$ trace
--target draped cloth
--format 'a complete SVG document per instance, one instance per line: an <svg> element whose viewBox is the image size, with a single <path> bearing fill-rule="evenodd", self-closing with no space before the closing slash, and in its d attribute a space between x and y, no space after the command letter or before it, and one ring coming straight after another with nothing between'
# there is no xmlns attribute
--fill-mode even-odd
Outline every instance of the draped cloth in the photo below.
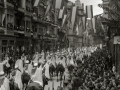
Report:
<svg viewBox="0 0 120 90"><path fill-rule="evenodd" d="M74 65L74 63L73 59L74 58L70 59L70 64L73 65Z"/></svg>
<svg viewBox="0 0 120 90"><path fill-rule="evenodd" d="M39 83L40 86L43 86L43 81L42 72L42 68L40 67L38 68L37 68L35 73L32 77L33 82Z"/></svg>
<svg viewBox="0 0 120 90"><path fill-rule="evenodd" d="M17 60L15 66L16 64L23 74L24 67L23 69L23 61L21 60Z"/></svg>
<svg viewBox="0 0 120 90"><path fill-rule="evenodd" d="M33 61L34 63L38 63L39 55L37 54L36 53L35 58Z"/></svg>
<svg viewBox="0 0 120 90"><path fill-rule="evenodd" d="M1 86L1 90L6 90L4 86L2 84Z"/></svg>
<svg viewBox="0 0 120 90"><path fill-rule="evenodd" d="M51 62L54 66L55 68L56 66L55 62L56 63L55 57L52 57Z"/></svg>
<svg viewBox="0 0 120 90"><path fill-rule="evenodd" d="M44 58L44 53L43 53L41 58L39 60L40 63L43 63L45 59Z"/></svg>
<svg viewBox="0 0 120 90"><path fill-rule="evenodd" d="M0 63L0 72L3 71L4 71L3 68L3 63Z"/></svg>
<svg viewBox="0 0 120 90"><path fill-rule="evenodd" d="M70 63L70 61L68 57L67 58L66 64L69 65Z"/></svg>
<svg viewBox="0 0 120 90"><path fill-rule="evenodd" d="M23 86L21 78L22 74L21 72L17 70L16 72L15 79L15 83L17 83L20 90L22 90Z"/></svg>
<svg viewBox="0 0 120 90"><path fill-rule="evenodd" d="M32 69L33 67L31 63L30 65L29 63L28 67L27 71L28 69L28 74L31 75L32 75Z"/></svg>
<svg viewBox="0 0 120 90"><path fill-rule="evenodd" d="M3 86L5 87L5 90L10 90L9 81L6 77L4 80Z"/></svg>
<svg viewBox="0 0 120 90"><path fill-rule="evenodd" d="M65 59L67 58L63 57L62 62L62 64L65 68L66 66L66 64Z"/></svg>
<svg viewBox="0 0 120 90"><path fill-rule="evenodd" d="M56 57L56 64L58 64L60 60L60 59L57 55Z"/></svg>
<svg viewBox="0 0 120 90"><path fill-rule="evenodd" d="M50 78L49 71L49 64L47 62L45 65L45 76L49 79Z"/></svg>

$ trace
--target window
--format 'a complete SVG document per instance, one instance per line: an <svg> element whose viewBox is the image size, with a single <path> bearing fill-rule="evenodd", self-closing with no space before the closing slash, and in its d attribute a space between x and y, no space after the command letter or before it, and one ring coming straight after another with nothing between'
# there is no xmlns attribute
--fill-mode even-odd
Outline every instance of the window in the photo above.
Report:
<svg viewBox="0 0 120 90"><path fill-rule="evenodd" d="M26 27L30 28L30 21L26 21Z"/></svg>
<svg viewBox="0 0 120 90"><path fill-rule="evenodd" d="M13 23L13 15L7 14L7 19L8 23Z"/></svg>
<svg viewBox="0 0 120 90"><path fill-rule="evenodd" d="M21 26L24 26L25 28L25 21L23 20L21 20Z"/></svg>
<svg viewBox="0 0 120 90"><path fill-rule="evenodd" d="M12 40L10 40L10 45L14 45L14 41Z"/></svg>
<svg viewBox="0 0 120 90"><path fill-rule="evenodd" d="M7 45L7 40L2 40L2 45Z"/></svg>
<svg viewBox="0 0 120 90"><path fill-rule="evenodd" d="M2 53L5 54L6 54L7 47L6 49L6 47L2 47Z"/></svg>

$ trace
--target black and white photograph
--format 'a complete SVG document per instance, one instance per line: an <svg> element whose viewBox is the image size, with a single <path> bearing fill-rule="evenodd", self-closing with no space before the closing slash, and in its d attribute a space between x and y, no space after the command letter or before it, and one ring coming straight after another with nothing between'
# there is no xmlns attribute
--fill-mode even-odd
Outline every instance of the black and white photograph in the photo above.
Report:
<svg viewBox="0 0 120 90"><path fill-rule="evenodd" d="M120 0L0 0L0 90L120 90L120 30Z"/></svg>

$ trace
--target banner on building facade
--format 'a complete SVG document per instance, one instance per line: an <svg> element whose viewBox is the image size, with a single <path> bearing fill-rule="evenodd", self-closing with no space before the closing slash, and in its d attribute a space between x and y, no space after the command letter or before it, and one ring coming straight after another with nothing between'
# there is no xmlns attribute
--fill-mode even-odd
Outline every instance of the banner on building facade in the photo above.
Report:
<svg viewBox="0 0 120 90"><path fill-rule="evenodd" d="M120 36L116 36L115 35L113 44L120 44Z"/></svg>
<svg viewBox="0 0 120 90"><path fill-rule="evenodd" d="M87 18L93 18L93 6L92 5L88 5L87 7L86 5L86 12Z"/></svg>
<svg viewBox="0 0 120 90"><path fill-rule="evenodd" d="M95 15L92 19L92 23L94 31L95 34L96 32L96 18Z"/></svg>
<svg viewBox="0 0 120 90"><path fill-rule="evenodd" d="M35 0L34 5L34 7L38 6L40 0Z"/></svg>
<svg viewBox="0 0 120 90"><path fill-rule="evenodd" d="M77 8L75 5L72 9L72 15L71 19L72 25L72 31L74 28L76 18Z"/></svg>
<svg viewBox="0 0 120 90"><path fill-rule="evenodd" d="M55 8L57 9L61 9L62 5L62 1L64 0L56 0Z"/></svg>

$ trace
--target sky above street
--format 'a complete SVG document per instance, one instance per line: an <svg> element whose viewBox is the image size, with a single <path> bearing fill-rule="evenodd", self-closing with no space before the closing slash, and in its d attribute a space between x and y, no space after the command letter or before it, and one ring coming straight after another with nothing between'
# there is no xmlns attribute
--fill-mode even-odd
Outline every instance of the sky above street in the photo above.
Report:
<svg viewBox="0 0 120 90"><path fill-rule="evenodd" d="M82 4L83 2L85 6L86 5L93 5L93 14L96 15L103 13L103 12L102 8L98 7L99 6L97 5L102 3L102 0L80 0ZM74 2L77 0L68 0Z"/></svg>

